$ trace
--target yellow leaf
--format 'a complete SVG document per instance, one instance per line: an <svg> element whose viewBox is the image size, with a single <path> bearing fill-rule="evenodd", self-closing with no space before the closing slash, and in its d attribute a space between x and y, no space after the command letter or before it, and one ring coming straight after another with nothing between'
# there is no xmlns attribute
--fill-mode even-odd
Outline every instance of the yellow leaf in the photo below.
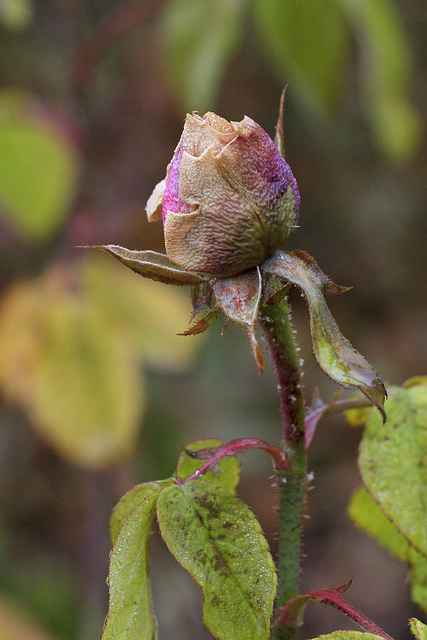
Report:
<svg viewBox="0 0 427 640"><path fill-rule="evenodd" d="M36 428L61 455L79 464L99 468L115 463L133 451L144 405L143 385L133 344L112 328L98 308L81 292L72 270L57 266L38 280L18 285L7 294L0 313L0 384L11 399L25 406Z"/></svg>
<svg viewBox="0 0 427 640"><path fill-rule="evenodd" d="M53 640L53 637L42 630L34 621L15 605L4 599L0 599L0 638L10 640Z"/></svg>
<svg viewBox="0 0 427 640"><path fill-rule="evenodd" d="M106 320L123 331L131 334L144 360L153 366L169 371L178 371L189 366L198 347L198 341L176 335L188 326L191 310L189 291L154 282L141 277L104 255L91 252L81 264L81 280L88 297L102 310Z"/></svg>

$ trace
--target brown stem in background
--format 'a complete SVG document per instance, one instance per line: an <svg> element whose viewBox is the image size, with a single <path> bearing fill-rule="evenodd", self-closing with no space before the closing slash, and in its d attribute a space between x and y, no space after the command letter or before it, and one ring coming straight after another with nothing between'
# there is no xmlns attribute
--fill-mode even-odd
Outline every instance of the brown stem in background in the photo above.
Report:
<svg viewBox="0 0 427 640"><path fill-rule="evenodd" d="M154 15L162 5L158 0L125 0L101 19L91 32L86 41L77 52L74 63L74 81L78 87L85 86L90 82L98 67L104 55L120 40L140 24L145 22Z"/></svg>

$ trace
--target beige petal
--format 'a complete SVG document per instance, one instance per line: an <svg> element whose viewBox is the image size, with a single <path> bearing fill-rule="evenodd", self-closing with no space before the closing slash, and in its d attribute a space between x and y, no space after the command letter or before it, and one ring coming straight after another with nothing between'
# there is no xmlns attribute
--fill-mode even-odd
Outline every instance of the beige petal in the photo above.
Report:
<svg viewBox="0 0 427 640"><path fill-rule="evenodd" d="M236 137L236 132L232 126L225 120L214 114L215 119L212 119L216 126L211 126L211 122L206 117L212 114L207 114L202 118L196 114L191 115L189 113L186 118L182 139L185 149L191 156L199 157L209 147L213 145L220 151L222 147L227 144Z"/></svg>
<svg viewBox="0 0 427 640"><path fill-rule="evenodd" d="M146 207L146 211L147 217L149 222L153 222L158 221L162 219L162 206L164 193L166 186L166 179L162 179L155 187L152 193L147 202Z"/></svg>
<svg viewBox="0 0 427 640"><path fill-rule="evenodd" d="M183 268L198 272L221 276L229 276L234 275L254 266L261 264L268 254L264 245L265 235L257 217L249 217L245 216L230 218L229 214L224 215L223 211L199 210L190 214L178 214L168 211L164 227L164 232L167 254L170 260Z"/></svg>

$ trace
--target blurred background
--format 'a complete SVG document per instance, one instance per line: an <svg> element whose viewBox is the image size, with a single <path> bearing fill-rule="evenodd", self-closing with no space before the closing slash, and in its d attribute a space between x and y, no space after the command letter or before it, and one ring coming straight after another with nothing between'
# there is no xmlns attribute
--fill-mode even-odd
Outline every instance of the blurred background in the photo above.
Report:
<svg viewBox="0 0 427 640"><path fill-rule="evenodd" d="M147 282L97 252L75 248L82 245L119 244L132 248L164 251L161 224L146 224L144 206L155 184L162 179L180 135L186 111L214 110L227 119L241 120L246 113L274 136L280 93L286 82L285 135L288 161L298 181L301 195L300 227L286 248L307 250L336 282L354 289L328 302L343 332L392 385L427 370L425 262L427 157L424 127L427 103L426 8L423 0L0 0L0 640L86 640L99 638L107 608L108 522L113 505L135 483L171 476L183 445L200 437L234 438L248 436L280 441L279 405L271 362L260 379L243 332L230 325L221 339L221 320L204 336L185 338L175 335L187 328L191 309L189 292ZM323 420L311 446L309 462L315 478L309 497L302 590L355 582L346 599L397 639L409 637L408 615L424 616L411 602L404 567L356 530L346 515L347 502L359 482L356 460L360 433L338 417ZM211 637L202 629L198 589L153 535L153 588L161 638L194 640ZM245 454L239 494L258 515L274 551L277 528L270 464L262 453ZM294 323L305 364L304 385L308 405L316 387L326 401L337 389L313 362L306 307L298 294L291 296ZM345 618L316 604L308 607L304 638L352 626Z"/></svg>

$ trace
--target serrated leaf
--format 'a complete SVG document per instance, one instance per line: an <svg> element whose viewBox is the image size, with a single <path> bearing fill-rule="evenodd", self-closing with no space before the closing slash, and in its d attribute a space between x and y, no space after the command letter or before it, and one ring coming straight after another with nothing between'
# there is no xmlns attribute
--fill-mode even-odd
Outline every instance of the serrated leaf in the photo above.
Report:
<svg viewBox="0 0 427 640"><path fill-rule="evenodd" d="M257 520L248 507L230 493L206 481L192 481L185 484L166 488L159 497L157 513L161 533L171 552L202 588L204 601L203 612L204 624L217 639L224 640L267 640L270 634L270 621L276 589L276 572L267 544Z"/></svg>
<svg viewBox="0 0 427 640"><path fill-rule="evenodd" d="M136 507L152 494L161 489L162 487L158 484L154 482L147 482L135 486L125 494L115 506L110 519L110 537L113 544L116 540L118 534L122 526L125 521Z"/></svg>
<svg viewBox="0 0 427 640"><path fill-rule="evenodd" d="M367 422L360 449L359 466L365 486L397 528L416 549L427 557L427 384L419 384L406 389L394 387L389 390L389 398L385 406L387 414L387 423L383 425L376 414L371 415Z"/></svg>
<svg viewBox="0 0 427 640"><path fill-rule="evenodd" d="M157 491L147 496L143 502L138 505L124 523L117 536L110 558L110 565L108 581L109 585L109 608L102 634L102 640L155 640L157 636L157 626L153 610L151 593L149 543L152 522L154 517L157 501L161 491Z"/></svg>
<svg viewBox="0 0 427 640"><path fill-rule="evenodd" d="M7 91L0 94L0 204L2 213L10 219L10 223L20 233L28 239L43 240L56 231L63 222L69 210L77 182L79 167L78 153L67 130L69 124L59 127L60 115L48 110L27 95Z"/></svg>
<svg viewBox="0 0 427 640"><path fill-rule="evenodd" d="M415 618L411 618L410 621L410 627L413 634L417 640L427 640L427 625L423 623Z"/></svg>
<svg viewBox="0 0 427 640"><path fill-rule="evenodd" d="M180 328L187 325L191 307L188 291L163 286L159 283L140 278L117 262L100 253L90 252L81 263L79 279L89 299L96 304L113 330L120 332L133 342L143 361L163 370L175 372L186 368L190 365L199 343L192 340L186 340L177 335Z"/></svg>
<svg viewBox="0 0 427 640"><path fill-rule="evenodd" d="M273 69L282 84L289 80L308 109L323 112L331 108L336 102L342 88L343 69L348 53L349 37L341 12L337 9L335 1L327 0L256 0L254 7L255 13L255 25L262 39L263 49L267 55Z"/></svg>
<svg viewBox="0 0 427 640"><path fill-rule="evenodd" d="M198 110L202 113L212 107L222 77L226 69L228 60L243 34L243 19L242 15L246 4L241 0L200 0L196 3L192 0L172 0L166 7L161 24L161 31L163 38L165 65L172 83L188 111Z"/></svg>
<svg viewBox="0 0 427 640"><path fill-rule="evenodd" d="M221 459L220 461L214 468L203 475L203 479L216 485L221 487L227 491L234 493L239 482L241 465L239 461L236 457L228 456ZM176 473L177 478L184 479L190 475L199 468L204 463L206 459L196 459L187 454L186 451L197 451L211 447L217 447L222 444L220 440L214 439L203 439L189 443L181 454L178 463Z"/></svg>
<svg viewBox="0 0 427 640"><path fill-rule="evenodd" d="M207 277L191 272L182 269L170 261L167 256L150 250L140 251L130 250L117 245L98 245L91 247L84 247L104 250L130 269L146 278L168 284L183 286L186 285L195 285L202 284L208 281Z"/></svg>
<svg viewBox="0 0 427 640"><path fill-rule="evenodd" d="M377 640L382 637L375 634L366 632L350 631L336 631L330 634L322 635L312 639L313 640Z"/></svg>
<svg viewBox="0 0 427 640"><path fill-rule="evenodd" d="M409 578L412 600L427 612L427 559L413 548L390 520L386 516L379 505L375 503L369 492L365 488L361 488L352 495L348 511L351 518L358 528L364 531L388 550L393 555L407 564L409 568Z"/></svg>
<svg viewBox="0 0 427 640"><path fill-rule="evenodd" d="M307 255L300 252L290 254L283 251L277 251L272 257L265 261L261 267L263 271L274 274L299 287L305 295L309 307L311 331L315 356L320 367L336 382L344 387L355 386L376 406L384 418L384 406L385 390L383 384L378 374L362 355L358 353L341 333L327 306L322 292L337 293L343 288L336 286L323 274L314 259Z"/></svg>

